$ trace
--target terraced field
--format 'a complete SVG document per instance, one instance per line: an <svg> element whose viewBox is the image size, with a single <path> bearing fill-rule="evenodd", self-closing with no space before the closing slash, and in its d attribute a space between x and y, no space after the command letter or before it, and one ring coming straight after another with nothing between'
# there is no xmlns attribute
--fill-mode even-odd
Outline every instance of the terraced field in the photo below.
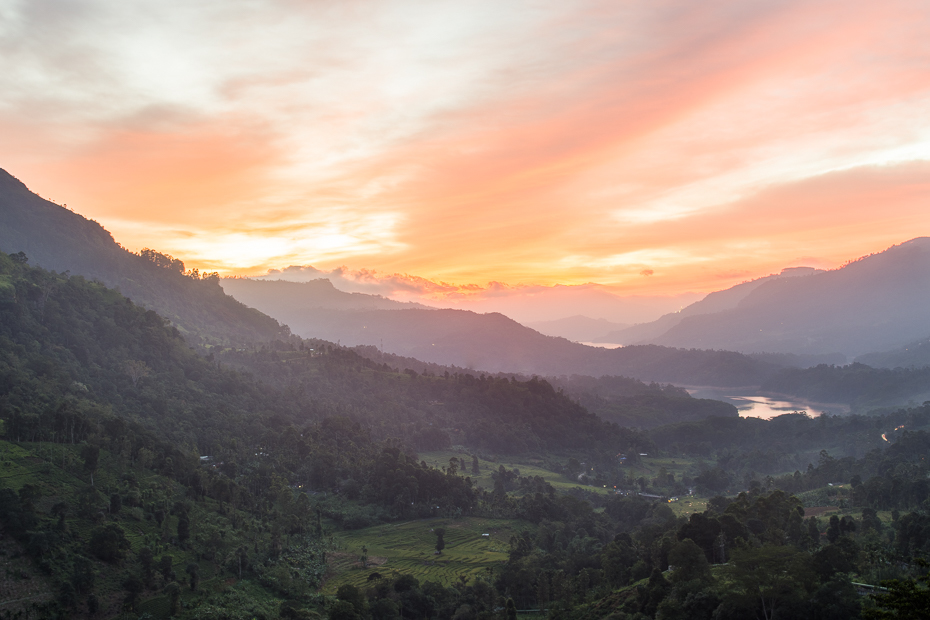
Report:
<svg viewBox="0 0 930 620"><path fill-rule="evenodd" d="M469 581L506 561L511 536L531 526L520 521L477 518L458 519L428 519L393 525L381 525L351 532L342 532L336 536L342 551L330 560L331 575L324 585L324 592L331 594L341 585L347 583L364 588L373 572L387 579L409 573L421 582L434 581L447 587L464 579ZM445 529L445 548L441 554L435 554L436 535L432 531L440 527ZM359 557L362 553L362 546L367 548L369 567L362 567Z"/></svg>

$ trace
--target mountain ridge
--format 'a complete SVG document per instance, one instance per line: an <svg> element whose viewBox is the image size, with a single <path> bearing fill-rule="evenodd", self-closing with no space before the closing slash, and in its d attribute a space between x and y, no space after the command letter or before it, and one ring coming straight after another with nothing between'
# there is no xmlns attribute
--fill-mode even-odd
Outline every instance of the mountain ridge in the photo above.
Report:
<svg viewBox="0 0 930 620"><path fill-rule="evenodd" d="M716 313L687 317L662 335L648 340L652 344L679 347L720 348L742 352L805 353L818 354L839 352L851 356L893 348L930 334L930 318L920 310L930 304L930 237L919 237L850 262L838 269L811 274L801 278L783 278L766 281L746 295L735 308Z"/></svg>
<svg viewBox="0 0 930 620"><path fill-rule="evenodd" d="M215 278L199 278L179 272L177 266L183 271L183 262L167 268L123 248L102 225L39 196L7 171L0 169L0 249L8 253L23 252L31 263L54 271L71 273L100 281L109 287L118 287L122 293L138 304L151 308L174 323L182 333L194 342L239 343L270 340L287 336L289 330L273 319L225 294ZM153 253L164 259L171 257Z"/></svg>

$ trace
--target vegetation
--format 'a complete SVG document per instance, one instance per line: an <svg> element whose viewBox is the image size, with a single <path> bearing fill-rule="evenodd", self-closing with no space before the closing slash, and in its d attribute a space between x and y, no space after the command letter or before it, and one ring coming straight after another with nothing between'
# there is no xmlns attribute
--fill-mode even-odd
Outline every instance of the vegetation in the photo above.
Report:
<svg viewBox="0 0 930 620"><path fill-rule="evenodd" d="M930 404L868 417L816 418L795 414L768 421L718 416L654 429L648 435L604 422L547 380L398 367L325 342L287 337L258 346L193 350L175 327L101 284L28 266L25 255L0 255L0 522L3 528L0 617L375 618L505 618L531 608L551 618L776 618L852 618L897 609L923 592L917 558L930 552L928 468ZM601 399L649 397L655 407L686 399L675 387L570 378ZM889 587L873 601L859 597L852 582Z"/></svg>
<svg viewBox="0 0 930 620"><path fill-rule="evenodd" d="M822 402L849 403L855 410L864 411L874 408L905 404L915 401L922 402L930 397L930 367L908 368L873 368L861 363L854 363L847 366L821 365L805 369L785 369L762 385L762 389Z"/></svg>
<svg viewBox="0 0 930 620"><path fill-rule="evenodd" d="M7 172L0 169L0 248L31 260L32 264L97 280L119 290L137 304L152 309L172 323L192 345L205 343L235 345L266 342L275 338L286 337L289 331L273 319L252 308L247 307L224 293L215 274L199 274L196 270L186 271L181 261L147 248L137 255L121 247L101 225L35 194ZM0 300L11 291L10 284L0 281Z"/></svg>

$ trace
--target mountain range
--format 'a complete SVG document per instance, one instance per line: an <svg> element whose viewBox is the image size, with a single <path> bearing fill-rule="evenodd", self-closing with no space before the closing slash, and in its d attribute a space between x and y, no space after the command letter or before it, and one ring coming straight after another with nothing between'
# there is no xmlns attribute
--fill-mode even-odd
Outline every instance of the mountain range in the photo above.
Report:
<svg viewBox="0 0 930 620"><path fill-rule="evenodd" d="M560 319L548 321L543 321L526 323L527 326L546 335L561 337L578 342L602 342L599 337L606 333L627 329L629 324L613 322L602 318L597 319L582 315L575 315Z"/></svg>
<svg viewBox="0 0 930 620"><path fill-rule="evenodd" d="M807 267L785 268L781 273L763 277L736 285L727 289L710 293L702 299L689 305L677 312L665 314L654 321L637 324L601 335L592 339L593 342L603 343L628 344L647 342L662 335L679 324L688 317L716 313L734 309L755 290L767 282L781 278L811 275L820 271Z"/></svg>
<svg viewBox="0 0 930 620"><path fill-rule="evenodd" d="M926 312L930 299L930 237L920 237L848 263L840 268L827 271L811 271L795 277L778 277L765 279L749 289L732 307L716 311L694 313L669 326L662 334L644 338L637 342L675 347L724 349L748 353L759 352L818 354L838 352L850 357L900 347L930 334L930 315Z"/></svg>
<svg viewBox="0 0 930 620"><path fill-rule="evenodd" d="M652 322L616 330L617 325L580 316L536 326L552 333L575 329L574 336L588 336L600 327L614 331L604 339L640 345L611 350L586 346L562 337L547 336L501 314L430 308L373 295L342 292L324 279L304 283L232 278L201 277L183 270L183 264L157 252L134 254L124 249L98 224L34 194L11 175L0 170L0 249L9 253L24 252L33 264L97 279L165 317L195 342L215 343L260 342L287 337L290 329L301 336L320 338L348 346L369 345L383 351L435 363L492 372L513 372L551 376L579 374L594 376L615 375L687 385L757 386L785 365L806 366L803 360L832 361L876 351L889 351L930 335L930 319L923 310L930 301L930 238L918 238L829 271L798 267L707 295L703 300Z"/></svg>

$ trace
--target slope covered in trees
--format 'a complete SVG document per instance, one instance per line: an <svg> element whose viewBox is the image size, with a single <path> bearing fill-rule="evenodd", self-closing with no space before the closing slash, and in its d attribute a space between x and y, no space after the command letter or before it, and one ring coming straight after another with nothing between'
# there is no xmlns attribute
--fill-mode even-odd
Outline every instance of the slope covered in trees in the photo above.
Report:
<svg viewBox="0 0 930 620"><path fill-rule="evenodd" d="M149 250L137 255L122 248L102 226L36 195L6 171L0 170L0 248L9 253L23 252L34 265L101 281L111 287L119 287L120 291L136 303L153 309L169 320L192 342L233 343L262 342L286 335L287 329L274 320L226 295L221 288L215 275L203 277L194 272L185 273L183 263L166 255Z"/></svg>

